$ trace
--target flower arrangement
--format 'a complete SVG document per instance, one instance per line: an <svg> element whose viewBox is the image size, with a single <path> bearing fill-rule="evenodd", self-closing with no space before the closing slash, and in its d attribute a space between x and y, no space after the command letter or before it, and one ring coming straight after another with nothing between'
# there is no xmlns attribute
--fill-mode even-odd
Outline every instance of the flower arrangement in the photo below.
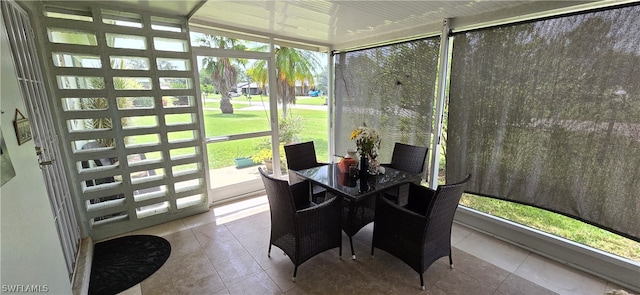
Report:
<svg viewBox="0 0 640 295"><path fill-rule="evenodd" d="M365 156L372 160L376 159L378 150L380 146L381 139L379 133L375 129L364 126L362 126L353 130L351 134L351 140L355 140L356 145L358 153L362 156Z"/></svg>

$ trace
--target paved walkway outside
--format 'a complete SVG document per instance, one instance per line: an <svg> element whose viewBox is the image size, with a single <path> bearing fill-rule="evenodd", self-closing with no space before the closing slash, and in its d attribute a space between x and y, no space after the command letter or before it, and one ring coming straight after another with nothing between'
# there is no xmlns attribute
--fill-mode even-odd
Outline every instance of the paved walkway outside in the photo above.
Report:
<svg viewBox="0 0 640 295"><path fill-rule="evenodd" d="M270 110L269 103L265 97L265 101L253 100L251 102L242 100L238 100L234 101L232 98L231 102L236 110L242 109L243 110ZM300 104L300 102L305 100L305 98L297 98L298 104L292 105L291 104L290 108L300 109L319 110L328 110L327 105L310 105ZM205 102L212 102L219 101L219 99L205 99ZM219 108L204 108L207 110L213 110ZM278 108L281 109L282 105L278 103Z"/></svg>

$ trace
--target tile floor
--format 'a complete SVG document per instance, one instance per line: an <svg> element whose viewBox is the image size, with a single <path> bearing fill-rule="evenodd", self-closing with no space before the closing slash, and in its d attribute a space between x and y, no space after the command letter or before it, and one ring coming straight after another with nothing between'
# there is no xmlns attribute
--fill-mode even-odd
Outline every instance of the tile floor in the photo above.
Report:
<svg viewBox="0 0 640 295"><path fill-rule="evenodd" d="M172 244L172 252L167 262L155 273L144 281L121 294L375 294L604 294L619 287L591 275L563 265L460 225L454 224L452 238L455 269L449 269L447 257L441 258L424 273L426 291L419 290L419 276L409 267L384 251L376 249L375 257L370 256L370 242L373 228L371 224L360 231L354 238L357 260L351 260L348 239L344 234L342 259L338 255L338 249L326 251L299 266L296 282L292 282L293 263L277 248L273 248L271 258L267 257L270 223L267 200L265 196L214 208L208 212L131 233L136 234L152 234L162 236Z"/></svg>

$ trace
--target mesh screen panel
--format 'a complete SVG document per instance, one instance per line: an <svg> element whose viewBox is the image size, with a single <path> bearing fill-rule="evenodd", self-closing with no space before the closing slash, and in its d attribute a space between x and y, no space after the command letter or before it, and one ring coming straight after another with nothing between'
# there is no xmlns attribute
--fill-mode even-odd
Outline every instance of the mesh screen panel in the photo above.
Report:
<svg viewBox="0 0 640 295"><path fill-rule="evenodd" d="M446 172L448 179L458 179L470 172L473 177L467 188L470 192L531 205L568 215L639 241L640 232L637 222L640 213L640 52L640 6L636 5L515 25L469 32L454 36L451 72Z"/></svg>
<svg viewBox="0 0 640 295"><path fill-rule="evenodd" d="M355 143L349 139L353 128L364 125L376 128L381 133L382 139L378 160L383 163L389 163L395 142L424 146L429 146L431 138L434 92L438 60L439 38L425 39L363 50L337 54L336 59L335 91L336 103L336 152L344 155L346 150L355 148Z"/></svg>

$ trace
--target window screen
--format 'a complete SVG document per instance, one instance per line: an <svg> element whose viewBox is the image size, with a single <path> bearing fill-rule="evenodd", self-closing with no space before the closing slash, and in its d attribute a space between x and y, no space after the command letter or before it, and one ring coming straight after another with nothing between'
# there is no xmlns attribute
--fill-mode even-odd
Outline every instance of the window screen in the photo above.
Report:
<svg viewBox="0 0 640 295"><path fill-rule="evenodd" d="M355 148L355 143L349 140L353 128L364 125L378 129L382 136L379 161L386 164L390 161L395 141L422 146L429 146L431 137L434 94L439 46L439 38L433 38L363 50L337 54L336 59L335 91L336 103L336 152L344 154L346 150Z"/></svg>
<svg viewBox="0 0 640 295"><path fill-rule="evenodd" d="M474 193L536 206L576 218L639 241L640 235L637 219L640 213L640 81L640 7L636 5L515 25L468 32L454 36L451 71L446 174L448 179L459 179L469 172L474 176L467 189Z"/></svg>

